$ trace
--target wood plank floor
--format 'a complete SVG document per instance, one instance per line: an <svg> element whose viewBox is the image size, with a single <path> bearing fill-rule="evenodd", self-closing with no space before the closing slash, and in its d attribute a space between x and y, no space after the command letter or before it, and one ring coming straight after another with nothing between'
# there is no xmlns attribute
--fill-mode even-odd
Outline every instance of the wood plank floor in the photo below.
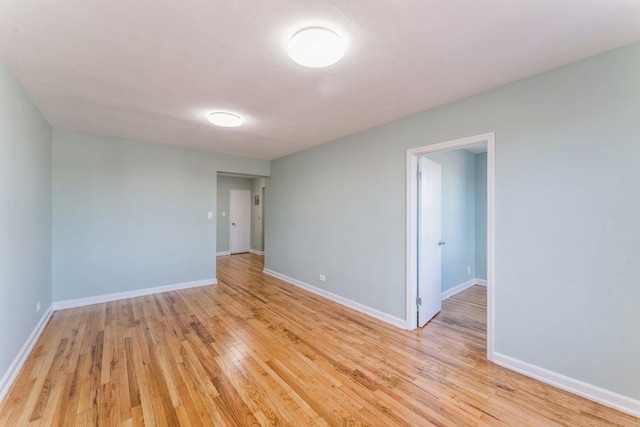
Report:
<svg viewBox="0 0 640 427"><path fill-rule="evenodd" d="M553 388L491 364L485 360L486 291L478 285L445 301L441 313L420 331L402 331L262 274L262 258L248 254L218 257L218 285L166 293L56 312L47 326L6 398L0 405L0 426L146 425L183 426L317 425L442 426L638 426L638 419Z"/></svg>

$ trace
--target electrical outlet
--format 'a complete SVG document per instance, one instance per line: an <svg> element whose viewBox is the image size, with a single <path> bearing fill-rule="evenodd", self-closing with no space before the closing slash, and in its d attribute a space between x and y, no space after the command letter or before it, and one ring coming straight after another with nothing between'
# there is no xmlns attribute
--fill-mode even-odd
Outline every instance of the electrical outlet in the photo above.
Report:
<svg viewBox="0 0 640 427"><path fill-rule="evenodd" d="M471 266L468 266L467 273L469 276L471 273Z"/></svg>
<svg viewBox="0 0 640 427"><path fill-rule="evenodd" d="M326 276L321 274L320 276L319 274L319 280L323 282L326 282Z"/></svg>
<svg viewBox="0 0 640 427"><path fill-rule="evenodd" d="M36 311L39 312L41 308L41 303L38 301L36 305Z"/></svg>

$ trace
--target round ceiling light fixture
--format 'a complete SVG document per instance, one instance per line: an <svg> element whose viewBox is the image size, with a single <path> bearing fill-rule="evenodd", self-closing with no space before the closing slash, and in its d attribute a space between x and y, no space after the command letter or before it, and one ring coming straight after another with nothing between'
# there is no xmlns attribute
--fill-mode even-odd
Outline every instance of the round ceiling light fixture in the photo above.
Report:
<svg viewBox="0 0 640 427"><path fill-rule="evenodd" d="M244 122L241 116L237 114L228 112L213 112L208 115L208 121L213 124L218 126L225 127L238 127Z"/></svg>
<svg viewBox="0 0 640 427"><path fill-rule="evenodd" d="M345 50L345 42L333 31L324 27L315 26L302 29L295 33L290 40L289 45L289 56L297 63L303 66L313 68L319 68L329 66L340 60L344 54Z"/></svg>

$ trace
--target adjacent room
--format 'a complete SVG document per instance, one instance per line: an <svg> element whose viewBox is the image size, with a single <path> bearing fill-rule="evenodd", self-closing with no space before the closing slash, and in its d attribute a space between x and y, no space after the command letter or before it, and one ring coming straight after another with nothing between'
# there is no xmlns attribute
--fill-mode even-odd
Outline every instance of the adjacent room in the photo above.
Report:
<svg viewBox="0 0 640 427"><path fill-rule="evenodd" d="M260 255L264 254L263 248L264 232L263 210L266 178L222 173L218 173L217 182L217 238L216 242L217 256L222 256L250 252Z"/></svg>
<svg viewBox="0 0 640 427"><path fill-rule="evenodd" d="M378 1L196 0L185 2L134 1L6 0L0 3L0 426L229 426L266 425L449 426L640 426L640 192L640 2L628 0L389 2Z"/></svg>
<svg viewBox="0 0 640 427"><path fill-rule="evenodd" d="M487 143L479 143L462 149L432 152L421 157L419 165L417 212L418 232L417 253L409 256L416 257L417 273L417 297L421 300L417 311L418 317L417 326L422 327L441 311L441 302L453 297L457 300L476 299L486 309L486 303L487 263ZM470 304L467 311L472 311L477 305ZM486 319L486 311L481 314Z"/></svg>

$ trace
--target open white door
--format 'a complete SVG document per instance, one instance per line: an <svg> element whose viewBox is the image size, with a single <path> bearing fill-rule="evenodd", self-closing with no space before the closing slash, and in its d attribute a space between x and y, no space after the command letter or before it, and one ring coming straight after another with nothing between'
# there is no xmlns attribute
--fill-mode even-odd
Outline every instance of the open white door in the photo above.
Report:
<svg viewBox="0 0 640 427"><path fill-rule="evenodd" d="M230 250L231 254L238 253L249 252L250 248L250 226L251 216L250 212L251 194L250 190L238 190L230 189L230 208L229 212L230 226Z"/></svg>
<svg viewBox="0 0 640 427"><path fill-rule="evenodd" d="M441 165L421 156L420 163L421 180L419 181L418 246L418 327L422 327L441 310L441 248L444 243L441 239L441 193L442 189L441 178Z"/></svg>

